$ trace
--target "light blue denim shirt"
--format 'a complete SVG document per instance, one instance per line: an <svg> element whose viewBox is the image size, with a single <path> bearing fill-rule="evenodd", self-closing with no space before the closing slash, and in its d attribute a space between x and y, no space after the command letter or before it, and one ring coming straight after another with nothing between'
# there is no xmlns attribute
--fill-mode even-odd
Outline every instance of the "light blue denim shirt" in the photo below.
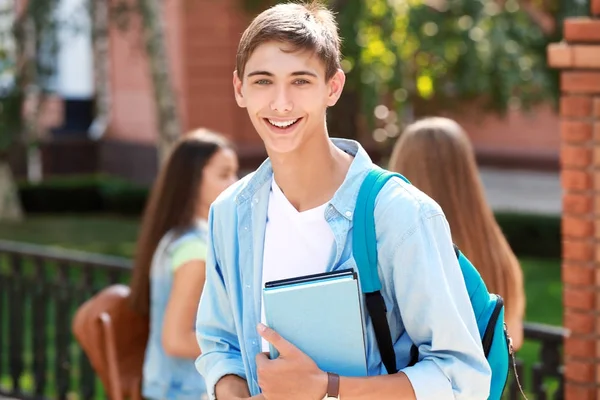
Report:
<svg viewBox="0 0 600 400"><path fill-rule="evenodd" d="M413 342L418 346L420 357L417 365L401 369L408 377L419 400L466 399L472 400L487 399L490 387L491 372L483 351L476 323L461 272L452 245L448 223L439 205L416 188L396 178L389 181L379 194L375 209L376 232L379 253L378 268L398 367L409 363L410 346ZM197 336L202 352L195 365L205 378L209 395L214 399L214 387L220 378L231 373L246 379L252 396L259 394L255 357L261 350L261 340L256 330L261 311L261 283L264 237L272 169L268 160L256 171L225 191L213 205L209 219L209 247L207 259L206 283L200 302L197 321ZM334 144L355 157L344 181L327 206L324 217L334 233L335 244L327 267L328 271L356 267L352 254L352 219L359 188L367 173L374 165L363 148L357 142L332 138ZM367 315L366 334L368 375L385 375L371 322Z"/></svg>
<svg viewBox="0 0 600 400"><path fill-rule="evenodd" d="M199 221L197 225L183 232L171 231L163 237L154 254L150 274L150 328L148 341L145 354L143 370L142 393L145 399L160 400L200 400L207 397L205 382L202 377L195 368L193 359L174 357L166 354L162 345L162 335L165 313L172 289L174 275L172 262L175 249L190 242L197 242L206 243L208 233L205 221ZM204 258L202 254L198 256Z"/></svg>

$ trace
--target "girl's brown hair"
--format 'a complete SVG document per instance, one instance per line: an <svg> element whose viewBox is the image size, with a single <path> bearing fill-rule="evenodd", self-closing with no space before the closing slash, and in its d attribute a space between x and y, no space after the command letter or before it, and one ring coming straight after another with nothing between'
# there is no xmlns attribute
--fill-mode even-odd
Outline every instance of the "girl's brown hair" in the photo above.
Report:
<svg viewBox="0 0 600 400"><path fill-rule="evenodd" d="M525 303L520 265L496 221L493 212L487 203L478 170L473 149L468 137L459 124L447 118L427 118L416 122L406 128L395 145L390 160L389 169L404 175L418 188L428 195L440 205L449 223L454 241L480 272L490 292L497 293L505 299L506 309L506 321L520 323L523 316Z"/></svg>
<svg viewBox="0 0 600 400"><path fill-rule="evenodd" d="M196 217L196 206L198 201L203 170L211 157L221 149L230 147L229 143L224 137L204 129L199 129L182 137L175 146L160 172L151 191L143 216L134 259L131 283L131 305L134 310L144 315L149 314L149 277L152 260L159 242L166 233L174 229L186 229L192 225Z"/></svg>

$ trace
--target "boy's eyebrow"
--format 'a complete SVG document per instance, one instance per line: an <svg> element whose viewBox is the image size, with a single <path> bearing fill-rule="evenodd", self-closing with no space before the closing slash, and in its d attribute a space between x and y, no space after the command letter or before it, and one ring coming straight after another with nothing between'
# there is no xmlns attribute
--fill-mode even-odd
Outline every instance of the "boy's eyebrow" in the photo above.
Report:
<svg viewBox="0 0 600 400"><path fill-rule="evenodd" d="M267 71L257 70L258 71L253 71L247 74L247 77L250 77L260 75L268 76L272 77L275 75L272 73ZM306 75L311 76L317 78L318 76L314 72L308 71L296 71L289 74L292 76L302 76Z"/></svg>
<svg viewBox="0 0 600 400"><path fill-rule="evenodd" d="M297 71L290 74L293 76L301 76L306 75L311 76L317 78L318 76L314 72L308 71Z"/></svg>
<svg viewBox="0 0 600 400"><path fill-rule="evenodd" d="M258 75L274 76L275 75L267 71L263 71L259 70L258 71L254 71L247 74L247 77L250 77Z"/></svg>

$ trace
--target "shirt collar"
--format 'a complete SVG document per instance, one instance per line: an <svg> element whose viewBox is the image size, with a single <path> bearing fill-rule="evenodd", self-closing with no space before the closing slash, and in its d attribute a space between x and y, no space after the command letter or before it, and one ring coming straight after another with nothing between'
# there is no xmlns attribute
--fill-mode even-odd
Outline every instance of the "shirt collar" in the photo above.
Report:
<svg viewBox="0 0 600 400"><path fill-rule="evenodd" d="M339 148L354 157L349 169L343 182L334 195L330 202L339 214L350 220L351 220L353 215L356 201L360 187L368 171L374 167L374 165L366 151L358 142L353 140L332 138L331 141ZM236 197L236 202L240 204L252 198L260 188L266 184L270 184L273 174L273 172L270 160L267 158L256 171Z"/></svg>

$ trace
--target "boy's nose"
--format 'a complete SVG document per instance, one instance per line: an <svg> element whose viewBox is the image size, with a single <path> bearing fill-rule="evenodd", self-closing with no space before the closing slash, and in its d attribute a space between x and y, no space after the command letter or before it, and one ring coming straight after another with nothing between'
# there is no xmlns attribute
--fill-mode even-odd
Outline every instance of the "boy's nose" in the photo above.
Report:
<svg viewBox="0 0 600 400"><path fill-rule="evenodd" d="M285 113L291 111L293 108L293 103L286 89L282 89L277 92L276 96L271 103L271 110L281 113Z"/></svg>

